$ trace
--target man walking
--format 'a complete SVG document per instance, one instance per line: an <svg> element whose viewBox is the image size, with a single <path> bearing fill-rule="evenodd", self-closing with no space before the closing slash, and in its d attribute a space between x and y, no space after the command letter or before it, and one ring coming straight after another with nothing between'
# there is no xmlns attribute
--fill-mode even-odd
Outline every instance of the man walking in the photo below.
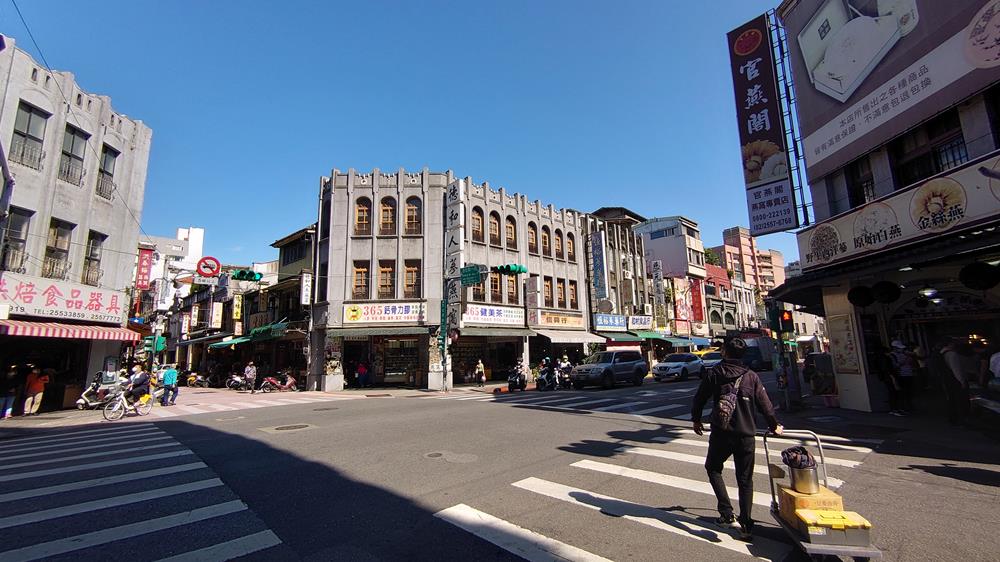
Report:
<svg viewBox="0 0 1000 562"><path fill-rule="evenodd" d="M162 376L163 393L161 405L163 406L174 405L179 392L177 383L178 373L174 365L168 365Z"/></svg>
<svg viewBox="0 0 1000 562"><path fill-rule="evenodd" d="M694 399L692 413L693 429L700 436L704 430L700 415L710 397L713 401L713 407L709 445L705 466L710 483L717 497L720 516L715 522L721 526L739 528L741 540L752 541L753 523L751 513L753 502L753 480L755 457L755 410L760 412L767 421L769 429L776 434L781 434L782 428L775 416L771 402L757 374L741 363L747 345L742 339L734 338L725 343L723 349L724 360L717 365L702 380ZM739 494L740 515L738 519L734 517L733 508L722 475L723 465L730 456L734 457Z"/></svg>
<svg viewBox="0 0 1000 562"><path fill-rule="evenodd" d="M49 373L51 370L47 368L44 372L33 366L27 378L25 388L25 397L23 409L23 415L26 416L36 415L40 406L43 397L45 386L50 380Z"/></svg>
<svg viewBox="0 0 1000 562"><path fill-rule="evenodd" d="M257 374L257 370L253 362L254 361L249 361L244 371L244 376L248 383L251 390L251 394L254 394L256 390L256 384L255 382Z"/></svg>

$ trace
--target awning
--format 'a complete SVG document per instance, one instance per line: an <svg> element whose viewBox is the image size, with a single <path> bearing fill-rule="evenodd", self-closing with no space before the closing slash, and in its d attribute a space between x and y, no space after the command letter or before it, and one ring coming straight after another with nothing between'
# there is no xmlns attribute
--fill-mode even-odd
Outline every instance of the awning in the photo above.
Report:
<svg viewBox="0 0 1000 562"><path fill-rule="evenodd" d="M535 335L534 331L525 328L475 327L467 327L459 329L462 336L481 336L504 337L529 337Z"/></svg>
<svg viewBox="0 0 1000 562"><path fill-rule="evenodd" d="M685 338L673 337L666 337L664 339L676 347L689 347L695 345L694 342Z"/></svg>
<svg viewBox="0 0 1000 562"><path fill-rule="evenodd" d="M799 336L796 338L796 342L807 342L816 341L820 340L818 335L813 335L811 336Z"/></svg>
<svg viewBox="0 0 1000 562"><path fill-rule="evenodd" d="M797 347L798 344L796 342L787 340L784 340L784 343L789 346L792 347Z"/></svg>
<svg viewBox="0 0 1000 562"><path fill-rule="evenodd" d="M659 332L653 331L641 331L637 330L632 333L641 338L646 339L650 339L667 340L667 336Z"/></svg>
<svg viewBox="0 0 1000 562"><path fill-rule="evenodd" d="M110 340L125 341L137 341L141 339L141 335L137 332L124 328L87 325L78 325L48 322L41 322L10 320L0 320L0 334L14 336L42 337L80 339Z"/></svg>
<svg viewBox="0 0 1000 562"><path fill-rule="evenodd" d="M227 340L213 343L208 345L208 348L223 348L248 342L251 340L248 336L245 336Z"/></svg>
<svg viewBox="0 0 1000 562"><path fill-rule="evenodd" d="M279 338L285 335L288 323L286 322L280 322L257 327L251 330L249 337L253 342Z"/></svg>
<svg viewBox="0 0 1000 562"><path fill-rule="evenodd" d="M215 341L220 340L227 337L231 337L233 335L230 333L217 333L210 335L204 336L194 339L184 340L177 342L177 345L180 346L188 345L196 343L207 343L211 341Z"/></svg>
<svg viewBox="0 0 1000 562"><path fill-rule="evenodd" d="M695 345L699 345L706 346L711 344L711 340L703 337L691 336L690 339Z"/></svg>
<svg viewBox="0 0 1000 562"><path fill-rule="evenodd" d="M606 340L617 342L639 342L643 341L643 338L634 335L627 332L596 332L597 335Z"/></svg>
<svg viewBox="0 0 1000 562"><path fill-rule="evenodd" d="M605 338L583 331L547 330L534 330L539 335L547 338L553 343L587 344L588 343L605 343Z"/></svg>
<svg viewBox="0 0 1000 562"><path fill-rule="evenodd" d="M428 327L422 327L402 326L400 327L369 327L347 328L335 328L326 330L328 334L334 336L381 336L404 335L422 335L430 333Z"/></svg>

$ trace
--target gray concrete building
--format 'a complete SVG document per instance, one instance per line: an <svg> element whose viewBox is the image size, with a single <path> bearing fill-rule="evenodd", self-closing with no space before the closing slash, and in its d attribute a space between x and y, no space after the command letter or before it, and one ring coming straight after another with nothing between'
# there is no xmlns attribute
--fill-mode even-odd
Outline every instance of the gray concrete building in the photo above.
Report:
<svg viewBox="0 0 1000 562"><path fill-rule="evenodd" d="M5 363L32 362L55 369L59 374L52 386L66 392L53 392L53 402L64 393L68 398L86 377L103 367L107 359L117 358L121 340L131 340L139 336L123 327L130 306L127 291L134 283L138 237L152 132L146 125L114 110L109 97L82 91L71 72L49 71L7 37L8 47L0 53L0 136L15 183L2 225L5 234L0 261L0 304L9 305L9 317L0 328L0 359ZM44 321L65 324L57 330L31 325Z"/></svg>
<svg viewBox="0 0 1000 562"><path fill-rule="evenodd" d="M372 384L400 384L427 387L428 373L441 362L437 341L444 284L444 191L457 179L452 172L383 172L377 169L369 173L335 170L320 185L315 303L313 311L312 375L323 375L326 389L364 382L356 379L359 364L365 363ZM572 347L581 356L584 343L599 341L589 333L589 306L585 297L586 261L581 247L583 215L574 211L563 210L464 178L464 263L489 267L510 264L526 265L528 276L485 275L480 284L460 291L461 317L450 337L450 371L453 383L464 383L476 362L482 358L490 378L499 379L520 360L533 361L532 357Z"/></svg>

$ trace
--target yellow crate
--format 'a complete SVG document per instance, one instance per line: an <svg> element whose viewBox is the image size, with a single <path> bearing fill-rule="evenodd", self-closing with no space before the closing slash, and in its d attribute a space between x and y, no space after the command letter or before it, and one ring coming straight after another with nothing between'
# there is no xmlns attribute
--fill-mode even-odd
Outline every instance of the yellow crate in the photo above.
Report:
<svg viewBox="0 0 1000 562"><path fill-rule="evenodd" d="M783 520L793 526L799 525L795 510L805 509L816 510L844 510L842 497L822 485L817 494L803 494L787 486L778 485L778 493L779 513Z"/></svg>
<svg viewBox="0 0 1000 562"><path fill-rule="evenodd" d="M798 519L808 526L819 526L837 529L857 528L868 529L872 527L870 522L862 516L855 512L850 511L826 510L799 509L795 512Z"/></svg>
<svg viewBox="0 0 1000 562"><path fill-rule="evenodd" d="M799 529L810 543L868 547L871 543L871 523L855 512L836 510L820 510L800 509L795 512Z"/></svg>

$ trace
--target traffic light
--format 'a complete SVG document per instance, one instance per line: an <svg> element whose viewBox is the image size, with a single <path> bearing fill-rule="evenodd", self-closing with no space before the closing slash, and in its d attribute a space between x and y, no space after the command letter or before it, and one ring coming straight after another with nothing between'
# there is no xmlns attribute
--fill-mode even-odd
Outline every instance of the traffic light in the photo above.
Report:
<svg viewBox="0 0 1000 562"><path fill-rule="evenodd" d="M504 265L491 267L491 272L499 273L503 275L510 275L527 274L528 270L526 266L518 264L508 264Z"/></svg>
<svg viewBox="0 0 1000 562"><path fill-rule="evenodd" d="M780 331L787 333L793 333L795 330L792 311L788 310L782 310L780 314Z"/></svg>
<svg viewBox="0 0 1000 562"><path fill-rule="evenodd" d="M143 338L143 348L147 355L148 354L157 353L163 351L166 347L166 338L162 336L148 336ZM155 346L153 345L155 340Z"/></svg>
<svg viewBox="0 0 1000 562"><path fill-rule="evenodd" d="M256 282L260 281L262 277L261 273L250 270L236 270L232 271L230 275L232 280L252 281Z"/></svg>

